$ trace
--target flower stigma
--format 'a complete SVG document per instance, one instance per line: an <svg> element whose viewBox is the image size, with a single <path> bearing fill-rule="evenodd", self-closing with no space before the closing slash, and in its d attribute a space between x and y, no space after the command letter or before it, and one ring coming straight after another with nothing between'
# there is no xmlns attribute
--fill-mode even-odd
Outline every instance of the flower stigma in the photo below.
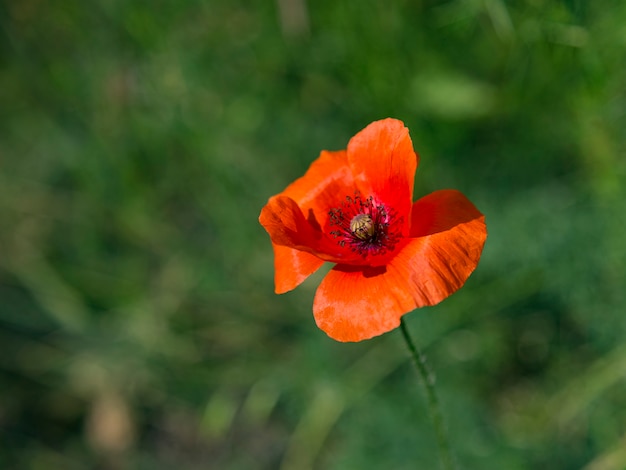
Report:
<svg viewBox="0 0 626 470"><path fill-rule="evenodd" d="M350 223L350 229L354 236L362 240L366 240L370 238L374 235L375 231L375 227L371 216L366 214L360 213L353 217Z"/></svg>
<svg viewBox="0 0 626 470"><path fill-rule="evenodd" d="M403 218L397 218L395 212L383 204L375 203L371 196L364 200L357 191L354 197L347 196L339 208L334 208L329 211L329 223L331 227L337 227L331 233L341 247L348 245L352 251L360 254L364 257L371 255L382 255L393 249L400 237L400 223Z"/></svg>

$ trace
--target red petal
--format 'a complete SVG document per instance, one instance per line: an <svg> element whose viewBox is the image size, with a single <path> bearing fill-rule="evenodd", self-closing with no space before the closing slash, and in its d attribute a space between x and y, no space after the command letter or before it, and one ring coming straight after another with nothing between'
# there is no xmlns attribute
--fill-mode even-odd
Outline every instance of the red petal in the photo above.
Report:
<svg viewBox="0 0 626 470"><path fill-rule="evenodd" d="M259 217L259 221L268 233L273 243L279 245L307 251L313 250L321 236L305 218L300 208L293 199L286 197L281 194L270 198L267 204L263 208Z"/></svg>
<svg viewBox="0 0 626 470"><path fill-rule="evenodd" d="M291 198L298 204L309 221L321 229L330 232L327 226L328 222L328 214L330 209L338 207L345 200L345 196L354 196L356 189L352 175L348 165L347 154L345 150L335 152L322 151L318 159L313 162L303 177L299 178L287 187L281 194Z"/></svg>
<svg viewBox="0 0 626 470"><path fill-rule="evenodd" d="M292 199L306 212L310 208L316 209L320 208L324 214L346 195L353 195L355 188L353 178L348 164L346 150L336 152L322 151L318 159L311 164L305 175L290 184L281 194Z"/></svg>
<svg viewBox="0 0 626 470"><path fill-rule="evenodd" d="M347 151L349 164L356 184L365 197L372 195L376 199L390 206L401 216L408 216L411 207L415 172L417 167L418 159L417 155L414 151L408 130L401 121L393 119L385 119L371 124L354 136L349 142Z"/></svg>
<svg viewBox="0 0 626 470"><path fill-rule="evenodd" d="M314 300L313 311L317 325L332 338L339 341L361 341L382 334L399 326L401 316L415 308L415 302L406 284L406 280L398 277L397 272L388 269L384 266L361 269L344 265L338 265L327 274L318 288Z"/></svg>
<svg viewBox="0 0 626 470"><path fill-rule="evenodd" d="M414 203L411 212L411 224L410 237L418 237L448 230L462 223L471 221L483 216L470 201L460 192L456 190L439 190L421 198Z"/></svg>
<svg viewBox="0 0 626 470"><path fill-rule="evenodd" d="M320 268L324 261L316 256L308 253L283 246L273 244L274 254L275 278L275 293L280 294L290 291L303 282L306 278Z"/></svg>
<svg viewBox="0 0 626 470"><path fill-rule="evenodd" d="M345 151L332 152L322 151L319 158L313 162L303 177L299 178L278 195L271 198L262 210L259 220L269 234L273 243L311 253L327 261L346 263L364 264L366 260L359 254L351 251L349 246L340 246L338 242L330 233L333 229L329 225L328 216L330 209L339 207L347 196L354 196L356 188L347 161L347 155Z"/></svg>
<svg viewBox="0 0 626 470"><path fill-rule="evenodd" d="M433 193L415 202L411 216L412 223L411 230L411 240L390 263L398 272L403 272L410 284L411 291L418 307L437 304L460 288L477 266L487 235L485 218L463 194L454 190L441 190Z"/></svg>
<svg viewBox="0 0 626 470"><path fill-rule="evenodd" d="M326 261L341 263L365 263L366 260L347 246L341 247L334 238L321 229L311 208L308 212L308 218L306 218L294 200L281 194L271 198L261 212L259 221L268 233L274 244L310 253Z"/></svg>

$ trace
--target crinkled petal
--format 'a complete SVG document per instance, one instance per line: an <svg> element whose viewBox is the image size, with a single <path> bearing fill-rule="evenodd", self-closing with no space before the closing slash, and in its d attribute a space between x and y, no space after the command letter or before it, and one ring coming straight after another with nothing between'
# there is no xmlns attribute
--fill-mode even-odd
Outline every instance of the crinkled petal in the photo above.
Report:
<svg viewBox="0 0 626 470"><path fill-rule="evenodd" d="M261 212L259 219L275 244L309 252L327 261L342 263L364 264L366 260L347 246L341 246L336 238L331 233L334 229L329 222L329 211L341 206L348 196L354 196L356 191L350 168L348 167L346 151L322 151L319 158L311 164L305 175L294 182L279 194L271 198Z"/></svg>
<svg viewBox="0 0 626 470"><path fill-rule="evenodd" d="M259 217L259 221L268 233L273 243L279 245L306 251L314 251L318 244L321 235L306 219L300 208L294 200L281 194L270 198L267 204L263 208Z"/></svg>
<svg viewBox="0 0 626 470"><path fill-rule="evenodd" d="M391 270L384 266L361 269L343 265L336 265L325 277L316 292L313 308L315 320L318 326L332 338L339 341L360 341L382 334L399 326L401 316L415 308L415 302L406 284L406 280L399 276L397 271Z"/></svg>
<svg viewBox="0 0 626 470"><path fill-rule="evenodd" d="M319 157L310 166L305 175L299 178L287 187L281 194L291 198L301 207L304 213L311 208L314 212L324 214L346 195L352 195L355 190L352 174L348 165L346 150L336 151L322 151Z"/></svg>
<svg viewBox="0 0 626 470"><path fill-rule="evenodd" d="M462 286L478 264L487 235L485 218L463 194L454 190L441 190L433 193L415 202L412 211L411 240L390 263L390 268L402 273L409 282L411 291L418 307L437 304L456 291Z"/></svg>
<svg viewBox="0 0 626 470"><path fill-rule="evenodd" d="M328 215L330 210L338 206L346 197L354 194L356 190L351 172L347 162L347 155L346 150L333 152L329 151L322 151L318 159L313 162L303 177L299 178L287 187L281 194L294 200L311 223L319 230L329 232L328 225Z"/></svg>
<svg viewBox="0 0 626 470"><path fill-rule="evenodd" d="M273 244L274 254L275 278L275 293L280 294L290 291L299 285L314 272L321 267L324 261L318 257L309 253L297 250L287 247Z"/></svg>
<svg viewBox="0 0 626 470"><path fill-rule="evenodd" d="M411 226L410 237L419 237L449 230L457 225L480 218L483 215L476 208L460 191L454 190L438 190L418 200L413 204L411 212Z"/></svg>
<svg viewBox="0 0 626 470"><path fill-rule="evenodd" d="M294 200L281 194L271 198L261 212L259 220L270 236L272 243L312 254L325 261L339 263L364 264L368 261L357 252L353 252L348 246L342 246L330 234L327 227L325 232L320 228L312 210L309 207L307 219Z"/></svg>
<svg viewBox="0 0 626 470"><path fill-rule="evenodd" d="M408 216L411 207L415 173L418 162L418 157L413 148L408 130L401 121L389 118L384 120L374 122L358 133L350 140L347 150L347 159L357 187L365 197L372 196L379 202L383 202L403 217ZM408 224L408 219L405 223L406 229L402 232L407 236Z"/></svg>

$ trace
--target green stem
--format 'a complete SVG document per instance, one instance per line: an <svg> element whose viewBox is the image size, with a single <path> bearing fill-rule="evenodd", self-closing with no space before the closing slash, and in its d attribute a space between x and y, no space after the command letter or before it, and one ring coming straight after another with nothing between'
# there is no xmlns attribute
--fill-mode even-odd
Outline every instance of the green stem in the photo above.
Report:
<svg viewBox="0 0 626 470"><path fill-rule="evenodd" d="M454 466L447 435L443 421L443 417L437 396L435 392L435 379L426 362L426 358L422 352L416 347L409 333L403 318L401 318L401 330L405 341L422 380L426 391L429 410L436 431L442 466L446 470L453 470Z"/></svg>

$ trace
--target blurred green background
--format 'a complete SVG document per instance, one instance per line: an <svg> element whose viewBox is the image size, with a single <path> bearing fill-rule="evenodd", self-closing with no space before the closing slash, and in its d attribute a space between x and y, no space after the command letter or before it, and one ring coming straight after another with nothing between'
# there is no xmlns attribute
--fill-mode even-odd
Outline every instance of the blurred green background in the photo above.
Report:
<svg viewBox="0 0 626 470"><path fill-rule="evenodd" d="M274 295L271 246L257 219L264 202L302 174L322 149L337 150L371 121L390 116L403 119L422 158L416 181L416 199L439 188L460 188L487 216L489 235L481 263L464 288L438 306L408 314L408 325L436 372L438 390L459 466L465 469L626 469L626 105L626 2L569 0L264 1L6 0L0 8L0 469L434 469L439 459L424 397L398 330L358 344L337 344L314 326L311 308L320 272L292 293Z"/></svg>

